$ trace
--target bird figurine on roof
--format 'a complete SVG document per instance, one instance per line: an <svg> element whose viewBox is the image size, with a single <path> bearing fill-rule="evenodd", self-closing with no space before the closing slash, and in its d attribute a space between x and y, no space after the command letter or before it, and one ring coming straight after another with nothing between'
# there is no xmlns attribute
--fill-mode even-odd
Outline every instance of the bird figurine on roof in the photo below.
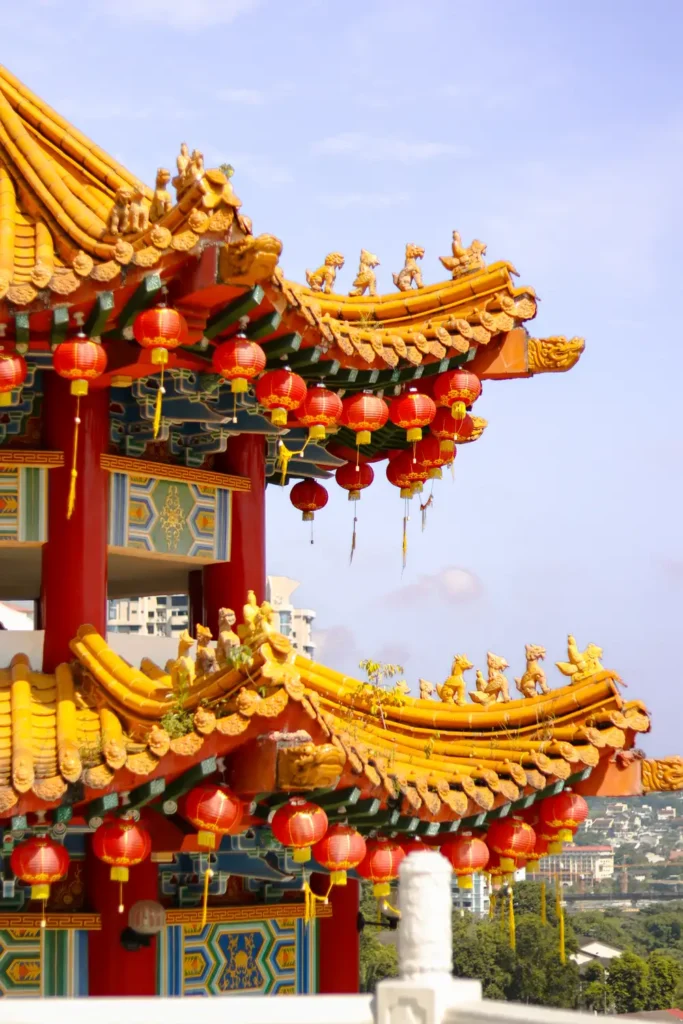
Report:
<svg viewBox="0 0 683 1024"><path fill-rule="evenodd" d="M579 651L573 635L568 635L568 654L569 662L556 662L558 669L565 675L570 677L572 683L580 682L599 672L603 671L601 660L604 650L591 642L583 652Z"/></svg>
<svg viewBox="0 0 683 1024"><path fill-rule="evenodd" d="M469 247L463 247L461 237L458 231L454 229L452 239L452 257L439 257L441 263L447 270L451 271L454 280L470 272L485 270L486 266L483 258L487 249L487 244L475 239Z"/></svg>

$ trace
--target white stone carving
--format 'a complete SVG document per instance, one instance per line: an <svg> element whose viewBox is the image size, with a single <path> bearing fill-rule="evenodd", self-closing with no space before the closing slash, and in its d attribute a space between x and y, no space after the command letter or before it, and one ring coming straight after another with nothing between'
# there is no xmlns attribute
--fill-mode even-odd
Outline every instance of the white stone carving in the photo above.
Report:
<svg viewBox="0 0 683 1024"><path fill-rule="evenodd" d="M451 892L452 872L450 864L436 851L419 851L408 855L401 865L399 875L401 918L398 929L399 978L385 980L378 985L375 1000L375 1024L442 1024L447 1010L481 1001L481 986L478 981L460 980L452 978L452 896Z"/></svg>

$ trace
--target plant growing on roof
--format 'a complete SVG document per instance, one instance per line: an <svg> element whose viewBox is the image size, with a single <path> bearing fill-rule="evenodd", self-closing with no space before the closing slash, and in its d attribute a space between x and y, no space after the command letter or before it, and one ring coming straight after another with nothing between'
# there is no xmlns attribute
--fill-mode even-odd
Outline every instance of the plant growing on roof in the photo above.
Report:
<svg viewBox="0 0 683 1024"><path fill-rule="evenodd" d="M184 705L189 693L189 688L186 682L183 682L174 693L174 699L169 709L161 718L160 725L168 734L171 739L179 738L192 732L194 727L193 712L186 710Z"/></svg>
<svg viewBox="0 0 683 1024"><path fill-rule="evenodd" d="M408 692L408 685L404 679L400 679L392 684L391 680L395 677L403 674L403 666L378 662L369 659L365 659L359 663L359 667L366 673L367 681L359 683L354 694L354 698L358 698L367 703L369 712L373 716L379 715L385 728L384 709L388 707L402 707L405 703L405 699Z"/></svg>

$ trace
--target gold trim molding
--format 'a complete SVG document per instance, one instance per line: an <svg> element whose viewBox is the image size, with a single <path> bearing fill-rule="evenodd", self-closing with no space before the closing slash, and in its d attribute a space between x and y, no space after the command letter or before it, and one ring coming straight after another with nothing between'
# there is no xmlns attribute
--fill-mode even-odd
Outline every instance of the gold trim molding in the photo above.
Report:
<svg viewBox="0 0 683 1024"><path fill-rule="evenodd" d="M683 756L672 756L662 759L650 760L646 759L642 761L642 789L644 793L655 792L670 792L683 790Z"/></svg>
<svg viewBox="0 0 683 1024"><path fill-rule="evenodd" d="M132 476L150 476L159 479L216 487L232 491L247 492L251 490L251 482L249 478L215 472L121 456L103 454L100 458L100 468L112 473L119 473Z"/></svg>
<svg viewBox="0 0 683 1024"><path fill-rule="evenodd" d="M292 903L290 904L263 904L248 906L219 906L209 907L207 911L207 923L236 923L269 920L303 919L305 915L305 903ZM196 925L202 922L202 907L197 908L169 909L166 913L166 925ZM328 904L316 903L316 917L321 918L332 917L332 907Z"/></svg>
<svg viewBox="0 0 683 1024"><path fill-rule="evenodd" d="M100 913L48 913L45 918L47 930L76 930L97 931L101 930L102 925ZM38 913L22 913L0 912L0 930L35 930L38 934L41 930L40 923L42 915Z"/></svg>
<svg viewBox="0 0 683 1024"><path fill-rule="evenodd" d="M13 450L4 451L0 447L0 468L23 466L22 467L53 469L64 467L64 453L59 451Z"/></svg>

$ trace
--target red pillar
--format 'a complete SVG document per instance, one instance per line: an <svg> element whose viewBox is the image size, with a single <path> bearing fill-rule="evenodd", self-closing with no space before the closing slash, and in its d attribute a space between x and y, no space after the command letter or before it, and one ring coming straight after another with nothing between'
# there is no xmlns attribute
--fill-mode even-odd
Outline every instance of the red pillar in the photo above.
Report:
<svg viewBox="0 0 683 1024"><path fill-rule="evenodd" d="M334 886L328 898L332 908L332 917L321 918L317 921L319 949L318 973L319 977L318 994L355 994L359 993L360 973L360 936L358 930L359 898L359 881L349 878L346 886ZM313 875L313 891L326 891L329 884L329 876L323 876L324 883L321 889Z"/></svg>
<svg viewBox="0 0 683 1024"><path fill-rule="evenodd" d="M188 577L189 615L189 627L190 631L194 636L194 631L198 623L204 624L203 572L202 569L189 571Z"/></svg>
<svg viewBox="0 0 683 1024"><path fill-rule="evenodd" d="M100 455L107 450L109 431L109 389L94 391L81 399L77 470L78 474L75 510L70 521L66 517L74 428L75 400L70 394L69 383L53 372L45 372L44 443L46 448L64 452L65 466L49 471L48 520L48 539L42 554L41 619L45 632L43 670L53 672L57 664L72 658L69 645L80 625L91 622L103 635L106 629L108 510L108 474L100 468Z"/></svg>
<svg viewBox="0 0 683 1024"><path fill-rule="evenodd" d="M120 941L121 932L127 927L129 908L139 900L158 900L158 866L149 859L137 866L130 868L130 878L123 888L125 911L119 914L119 885L109 879L110 867L94 856L89 846L86 855L86 878L89 906L101 915L101 930L88 932L88 972L89 980L88 995L93 996L152 996L157 995L156 940L134 952L125 950Z"/></svg>
<svg viewBox="0 0 683 1024"><path fill-rule="evenodd" d="M218 632L218 612L221 607L232 608L241 622L241 610L246 600L248 590L253 589L259 602L265 600L266 573L265 568L265 442L262 435L242 434L229 440L227 451L216 458L214 467L217 471L247 477L251 482L251 490L247 492L233 492L231 514L232 525L230 561L206 566L203 571L203 582L205 623L216 637Z"/></svg>

